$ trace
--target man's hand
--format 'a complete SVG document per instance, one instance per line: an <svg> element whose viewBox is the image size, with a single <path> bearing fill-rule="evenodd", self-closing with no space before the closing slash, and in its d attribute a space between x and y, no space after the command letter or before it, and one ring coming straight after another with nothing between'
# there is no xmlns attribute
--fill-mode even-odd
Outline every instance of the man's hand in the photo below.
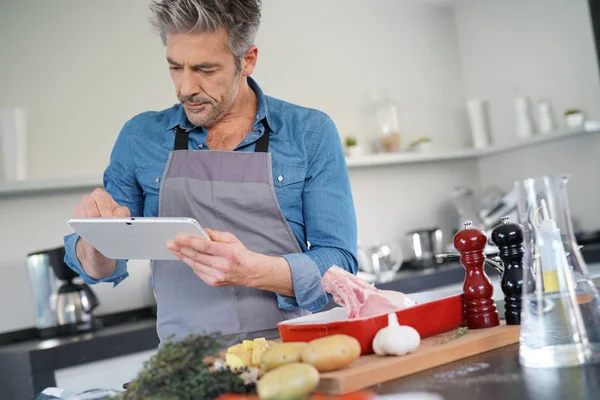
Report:
<svg viewBox="0 0 600 400"><path fill-rule="evenodd" d="M91 193L83 196L74 213L74 218L103 217L130 217L130 211L127 207L119 205L112 197L109 193L102 189L98 188ZM79 238L76 245L76 254L83 268L90 277L97 279L103 278L109 276L114 270L116 265L116 261L105 257L82 238Z"/></svg>
<svg viewBox="0 0 600 400"><path fill-rule="evenodd" d="M167 244L172 253L192 268L198 277L211 286L249 286L257 273L254 267L257 254L250 251L233 235L227 232L221 232L205 229L212 240L197 237L183 236L177 237L175 241Z"/></svg>
<svg viewBox="0 0 600 400"><path fill-rule="evenodd" d="M291 271L287 262L283 257L272 257L250 251L231 233L206 229L211 239L185 236L177 237L175 241L167 244L168 248L182 261L191 267L199 278L211 286L244 286L273 292L288 296L294 296L294 290L292 280Z"/></svg>
<svg viewBox="0 0 600 400"><path fill-rule="evenodd" d="M130 211L126 206L121 206L114 200L110 194L101 188L97 188L92 193L84 195L76 208L74 215L75 218L98 217L130 217Z"/></svg>

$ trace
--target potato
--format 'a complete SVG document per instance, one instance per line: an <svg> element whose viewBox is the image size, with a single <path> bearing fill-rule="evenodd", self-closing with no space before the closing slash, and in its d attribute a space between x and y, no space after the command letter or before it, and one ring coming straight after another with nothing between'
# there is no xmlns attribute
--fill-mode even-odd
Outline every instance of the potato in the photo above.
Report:
<svg viewBox="0 0 600 400"><path fill-rule="evenodd" d="M243 340L242 344L245 348L245 349L248 353L252 353L254 348L254 342L251 340Z"/></svg>
<svg viewBox="0 0 600 400"><path fill-rule="evenodd" d="M268 372L258 381L257 388L257 393L261 400L298 400L303 399L317 388L320 378L319 373L316 368L310 365L301 363L291 363L279 367Z"/></svg>
<svg viewBox="0 0 600 400"><path fill-rule="evenodd" d="M263 353L260 360L261 367L264 372L271 370L283 365L296 362L301 362L301 353L309 344L305 342L289 342L285 343L282 343L266 349Z"/></svg>
<svg viewBox="0 0 600 400"><path fill-rule="evenodd" d="M359 342L353 337L346 335L338 334L316 339L311 341L301 354L302 362L312 365L318 369L318 371L323 372L331 371L343 368L351 363L360 356L361 350Z"/></svg>
<svg viewBox="0 0 600 400"><path fill-rule="evenodd" d="M246 367L251 365L252 357L249 353L245 352L239 352L235 353L225 353L225 365L233 369L238 369Z"/></svg>
<svg viewBox="0 0 600 400"><path fill-rule="evenodd" d="M232 367L239 368L246 366L259 366L261 356L265 349L275 344L274 342L268 341L263 337L250 340L243 340L241 343L230 346L226 351L225 359L225 365Z"/></svg>
<svg viewBox="0 0 600 400"><path fill-rule="evenodd" d="M233 345L231 346L227 349L227 353L234 353L245 352L246 350L246 346L245 348L244 344L240 343L240 344Z"/></svg>

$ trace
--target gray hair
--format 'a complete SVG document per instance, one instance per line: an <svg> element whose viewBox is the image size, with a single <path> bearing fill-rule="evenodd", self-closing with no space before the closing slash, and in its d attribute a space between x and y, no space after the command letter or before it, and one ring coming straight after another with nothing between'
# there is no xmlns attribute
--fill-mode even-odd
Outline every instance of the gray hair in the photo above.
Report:
<svg viewBox="0 0 600 400"><path fill-rule="evenodd" d="M241 61L243 57L253 44L260 24L261 14L261 0L153 0L150 6L153 16L150 21L154 29L160 34L163 44L166 44L166 37L168 33L211 32L223 27L228 31L228 49L234 55L238 69L241 68Z"/></svg>

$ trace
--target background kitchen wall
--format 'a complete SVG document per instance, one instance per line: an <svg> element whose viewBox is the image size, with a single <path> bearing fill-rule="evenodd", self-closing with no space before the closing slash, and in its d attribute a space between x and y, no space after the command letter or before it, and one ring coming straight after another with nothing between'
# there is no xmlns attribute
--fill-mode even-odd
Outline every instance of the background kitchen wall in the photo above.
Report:
<svg viewBox="0 0 600 400"><path fill-rule="evenodd" d="M471 144L464 104L466 99L477 97L491 101L493 141L509 144L514 138L512 87L516 84L534 99L551 95L557 116L567 107L583 107L591 118L600 118L600 92L586 0L504 1L502 8L491 1L361 0L263 0L263 21L258 37L259 63L254 76L268 94L330 113L343 137L354 134L362 143L373 139L376 131L369 104L383 89L399 103L403 143L424 135L433 138L434 149L463 148ZM0 53L6 62L0 63L0 106L21 107L28 111L28 177L32 179L100 178L117 135L125 121L138 112L167 108L176 101L164 58L164 48L148 26L147 0L60 1L26 0L0 0ZM359 238L364 245L380 241L398 243L406 230L439 225L449 238L458 221L448 196L456 185L470 185L477 193L490 186L508 188L515 178L544 170L541 161L561 158L560 169L574 174L573 198L584 198L590 168L598 168L591 152L600 142L597 137L585 137L566 144L548 144L531 153L524 149L508 162L501 155L480 161L474 159L350 169L359 226ZM69 228L64 223L85 191L77 190L59 195L0 197L0 244L0 301L14 307L0 307L0 332L33 326L33 304L25 266L26 252L59 245ZM108 284L94 286L102 304L99 313L139 307L152 301L147 263L141 261L130 267L131 277L116 288ZM573 213L592 229L599 225L584 209L597 195L588 200L574 200ZM585 146L590 158L579 158L578 146Z"/></svg>
<svg viewBox="0 0 600 400"><path fill-rule="evenodd" d="M600 120L600 83L588 6L585 0L566 1L562 0L536 1L504 0L500 1L458 1L455 8L456 23L462 66L465 99L475 98L486 99L490 104L490 121L494 142L501 145L513 142L516 138L513 100L515 87L534 102L532 110L535 114L535 101L549 99L559 124L564 124L559 118L565 110L571 108L582 108L592 120ZM600 138L595 135L518 151L511 154L509 159L505 154L480 159L479 166L482 189L493 185L505 190L512 188L513 181L530 176L568 172L572 177L569 186L571 205L576 225L581 229L592 230L600 227L600 214L594 211L600 192L600 185L589 184L596 181L596 171L600 170Z"/></svg>

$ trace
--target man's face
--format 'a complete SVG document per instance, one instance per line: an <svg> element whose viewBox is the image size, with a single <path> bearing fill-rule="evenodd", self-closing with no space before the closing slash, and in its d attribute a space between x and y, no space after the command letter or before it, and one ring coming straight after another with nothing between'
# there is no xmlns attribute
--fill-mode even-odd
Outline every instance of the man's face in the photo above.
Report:
<svg viewBox="0 0 600 400"><path fill-rule="evenodd" d="M167 60L169 64L171 76L175 85L177 97L183 106L188 119L196 126L209 127L219 120L231 110L237 96L241 79L244 74L236 66L234 57L227 48L227 33L224 28L214 32L195 34L184 33L168 35L166 40Z"/></svg>

